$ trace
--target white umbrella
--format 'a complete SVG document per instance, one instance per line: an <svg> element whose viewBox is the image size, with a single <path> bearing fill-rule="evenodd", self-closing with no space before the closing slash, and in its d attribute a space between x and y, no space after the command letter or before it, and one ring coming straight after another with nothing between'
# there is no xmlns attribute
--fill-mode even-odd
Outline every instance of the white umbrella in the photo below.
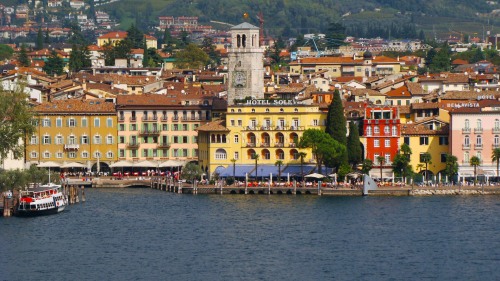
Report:
<svg viewBox="0 0 500 281"><path fill-rule="evenodd" d="M69 162L71 163L67 163L61 166L61 168L86 168L86 165L78 162Z"/></svg>
<svg viewBox="0 0 500 281"><path fill-rule="evenodd" d="M133 164L133 167L157 167L158 165L158 163L157 162L147 161L149 160L146 160Z"/></svg>
<svg viewBox="0 0 500 281"><path fill-rule="evenodd" d="M120 161L116 162L110 165L110 167L114 168L121 167L131 167L135 165L131 162L123 160Z"/></svg>
<svg viewBox="0 0 500 281"><path fill-rule="evenodd" d="M325 176L321 174L317 173L315 173L307 175L304 177L309 178L314 178L318 179L326 177Z"/></svg>
<svg viewBox="0 0 500 281"><path fill-rule="evenodd" d="M61 164L56 162L50 161L46 161L48 162L43 162L38 164L38 167L47 168L61 167Z"/></svg>
<svg viewBox="0 0 500 281"><path fill-rule="evenodd" d="M182 164L178 161L170 159L171 160L168 160L159 164L159 167L175 167L182 166Z"/></svg>

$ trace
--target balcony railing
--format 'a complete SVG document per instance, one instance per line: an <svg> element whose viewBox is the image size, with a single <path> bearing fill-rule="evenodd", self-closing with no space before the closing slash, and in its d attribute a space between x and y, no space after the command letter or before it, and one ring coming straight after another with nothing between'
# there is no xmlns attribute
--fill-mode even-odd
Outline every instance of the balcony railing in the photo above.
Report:
<svg viewBox="0 0 500 281"><path fill-rule="evenodd" d="M474 149L483 149L483 144L474 144Z"/></svg>
<svg viewBox="0 0 500 281"><path fill-rule="evenodd" d="M481 134L483 131L483 129L481 128L474 128L474 133L477 134Z"/></svg>
<svg viewBox="0 0 500 281"><path fill-rule="evenodd" d="M492 131L494 134L500 134L500 128L493 128Z"/></svg>
<svg viewBox="0 0 500 281"><path fill-rule="evenodd" d="M462 147L464 149L470 149L471 148L470 144L463 144Z"/></svg>
<svg viewBox="0 0 500 281"><path fill-rule="evenodd" d="M137 148L139 147L139 143L137 142L129 142L131 143L127 143L126 146L128 148Z"/></svg>
<svg viewBox="0 0 500 281"><path fill-rule="evenodd" d="M172 119L172 121L176 121L175 122L179 121L179 117L177 116L173 116Z"/></svg>
<svg viewBox="0 0 500 281"><path fill-rule="evenodd" d="M152 122L157 121L158 117L156 116L143 116L142 119L142 121L148 121Z"/></svg>
<svg viewBox="0 0 500 281"><path fill-rule="evenodd" d="M498 144L493 143L495 144L492 144L492 149L500 148L500 144L496 143Z"/></svg>
<svg viewBox="0 0 500 281"><path fill-rule="evenodd" d="M79 144L65 144L64 146L64 150L69 151L75 151L79 150Z"/></svg>
<svg viewBox="0 0 500 281"><path fill-rule="evenodd" d="M250 142L246 144L246 147L255 147L256 145L257 144L253 143Z"/></svg>
<svg viewBox="0 0 500 281"><path fill-rule="evenodd" d="M280 142L278 142L273 145L276 147L284 147L284 143Z"/></svg>
<svg viewBox="0 0 500 281"><path fill-rule="evenodd" d="M139 132L139 135L145 136L149 136L158 135L160 134L160 131L157 129L143 129L143 130Z"/></svg>
<svg viewBox="0 0 500 281"><path fill-rule="evenodd" d="M158 143L157 147L160 148L169 148L171 146L170 143L166 142L160 142L162 143Z"/></svg>
<svg viewBox="0 0 500 281"><path fill-rule="evenodd" d="M165 122L168 121L168 117L164 115L161 117L161 121Z"/></svg>
<svg viewBox="0 0 500 281"><path fill-rule="evenodd" d="M125 117L123 116L119 116L118 118L118 122L124 122L125 121Z"/></svg>
<svg viewBox="0 0 500 281"><path fill-rule="evenodd" d="M262 147L270 147L270 143L268 142L263 142L259 145Z"/></svg>
<svg viewBox="0 0 500 281"><path fill-rule="evenodd" d="M462 128L462 132L463 134L467 134L471 133L471 128Z"/></svg>
<svg viewBox="0 0 500 281"><path fill-rule="evenodd" d="M134 116L130 117L129 116L129 121L132 122L136 122L137 120L138 119Z"/></svg>

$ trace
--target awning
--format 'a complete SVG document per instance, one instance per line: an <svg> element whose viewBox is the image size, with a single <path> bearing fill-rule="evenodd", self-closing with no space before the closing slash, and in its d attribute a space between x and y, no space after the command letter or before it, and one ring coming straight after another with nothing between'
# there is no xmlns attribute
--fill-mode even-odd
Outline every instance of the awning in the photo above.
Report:
<svg viewBox="0 0 500 281"><path fill-rule="evenodd" d="M122 160L123 161L119 161L111 164L110 167L114 168L121 167L133 167L133 163L128 161Z"/></svg>
<svg viewBox="0 0 500 281"><path fill-rule="evenodd" d="M50 168L61 167L61 164L53 161L46 161L48 162L43 162L39 164L38 163L38 167L46 168Z"/></svg>
<svg viewBox="0 0 500 281"><path fill-rule="evenodd" d="M133 167L158 167L159 164L157 162L147 161L149 160L146 160L136 163L133 164Z"/></svg>
<svg viewBox="0 0 500 281"><path fill-rule="evenodd" d="M291 175L301 175L301 166L299 165L289 165L284 169L282 170L282 174L287 174L289 173ZM304 175L310 174L315 168L315 166L308 165L304 165L303 168Z"/></svg>
<svg viewBox="0 0 500 281"><path fill-rule="evenodd" d="M67 163L61 166L61 168L84 168L88 167L84 164L77 162L69 162L71 163Z"/></svg>
<svg viewBox="0 0 500 281"><path fill-rule="evenodd" d="M269 176L272 172L273 176L278 176L279 172L279 167L274 165L259 165L258 168L258 175ZM283 171L284 165L281 166L281 167ZM282 176L284 175L282 172Z"/></svg>
<svg viewBox="0 0 500 281"><path fill-rule="evenodd" d="M255 169L255 165L236 165L234 169L234 173L235 177L243 177L247 174L247 172L250 177L254 175L253 170ZM233 169L232 165L230 165L220 174L218 174L222 177L232 177L233 175Z"/></svg>

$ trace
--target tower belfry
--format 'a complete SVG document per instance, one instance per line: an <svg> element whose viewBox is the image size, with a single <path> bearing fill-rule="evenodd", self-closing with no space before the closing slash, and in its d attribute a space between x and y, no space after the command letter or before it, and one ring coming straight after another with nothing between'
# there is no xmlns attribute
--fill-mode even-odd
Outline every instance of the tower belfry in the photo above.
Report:
<svg viewBox="0 0 500 281"><path fill-rule="evenodd" d="M264 77L263 56L264 50L260 45L259 28L248 23L244 22L231 28L231 46L228 51L228 104L233 105L235 99L243 99L246 97L251 97L257 99L264 99Z"/></svg>

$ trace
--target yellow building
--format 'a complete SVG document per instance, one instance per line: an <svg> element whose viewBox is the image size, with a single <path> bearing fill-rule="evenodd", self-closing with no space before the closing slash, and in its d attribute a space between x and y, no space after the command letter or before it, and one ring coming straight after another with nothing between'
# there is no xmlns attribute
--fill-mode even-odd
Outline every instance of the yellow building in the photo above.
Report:
<svg viewBox="0 0 500 281"><path fill-rule="evenodd" d="M99 47L103 47L104 45L109 43L113 46L115 46L118 42L123 40L127 37L128 33L125 31L114 31L105 34L99 37L98 38L97 44ZM148 35L144 35L145 41L146 39L146 44L147 48L157 48L157 40L155 37Z"/></svg>
<svg viewBox="0 0 500 281"><path fill-rule="evenodd" d="M304 131L308 129L324 129L326 114L320 112L318 104L310 104L298 103L293 100L249 100L228 107L225 119L208 123L198 128L199 152L199 164L208 175L212 175L221 167L228 168L234 164L239 167L238 171L243 171L251 176L255 175L255 162L254 155L258 155L258 169L257 174L269 176L269 170L277 176L277 167L273 168L278 160L283 161L282 172L286 172L288 166L300 166L301 162L299 152L306 152L304 163L312 166L315 162L310 149L297 149L298 142ZM242 166L248 168L242 170Z"/></svg>
<svg viewBox="0 0 500 281"><path fill-rule="evenodd" d="M428 180L441 179L443 175L437 175L445 169L446 156L449 152L449 139L448 135L449 131L449 124L432 117L417 123L407 124L401 124L401 136L402 140L400 143L405 143L409 145L412 150L412 152L410 164L415 172L418 172L425 176L426 172L426 168L422 156L425 152L431 154L431 162L427 166L427 170Z"/></svg>
<svg viewBox="0 0 500 281"><path fill-rule="evenodd" d="M114 104L103 99L93 99L91 100L61 100L43 103L35 107L37 131L34 135L27 137L26 154L26 160L31 164L37 164L49 161L54 161L62 166L71 162L77 162L95 171L99 165L100 171L107 171L110 163L117 160L117 118Z"/></svg>

